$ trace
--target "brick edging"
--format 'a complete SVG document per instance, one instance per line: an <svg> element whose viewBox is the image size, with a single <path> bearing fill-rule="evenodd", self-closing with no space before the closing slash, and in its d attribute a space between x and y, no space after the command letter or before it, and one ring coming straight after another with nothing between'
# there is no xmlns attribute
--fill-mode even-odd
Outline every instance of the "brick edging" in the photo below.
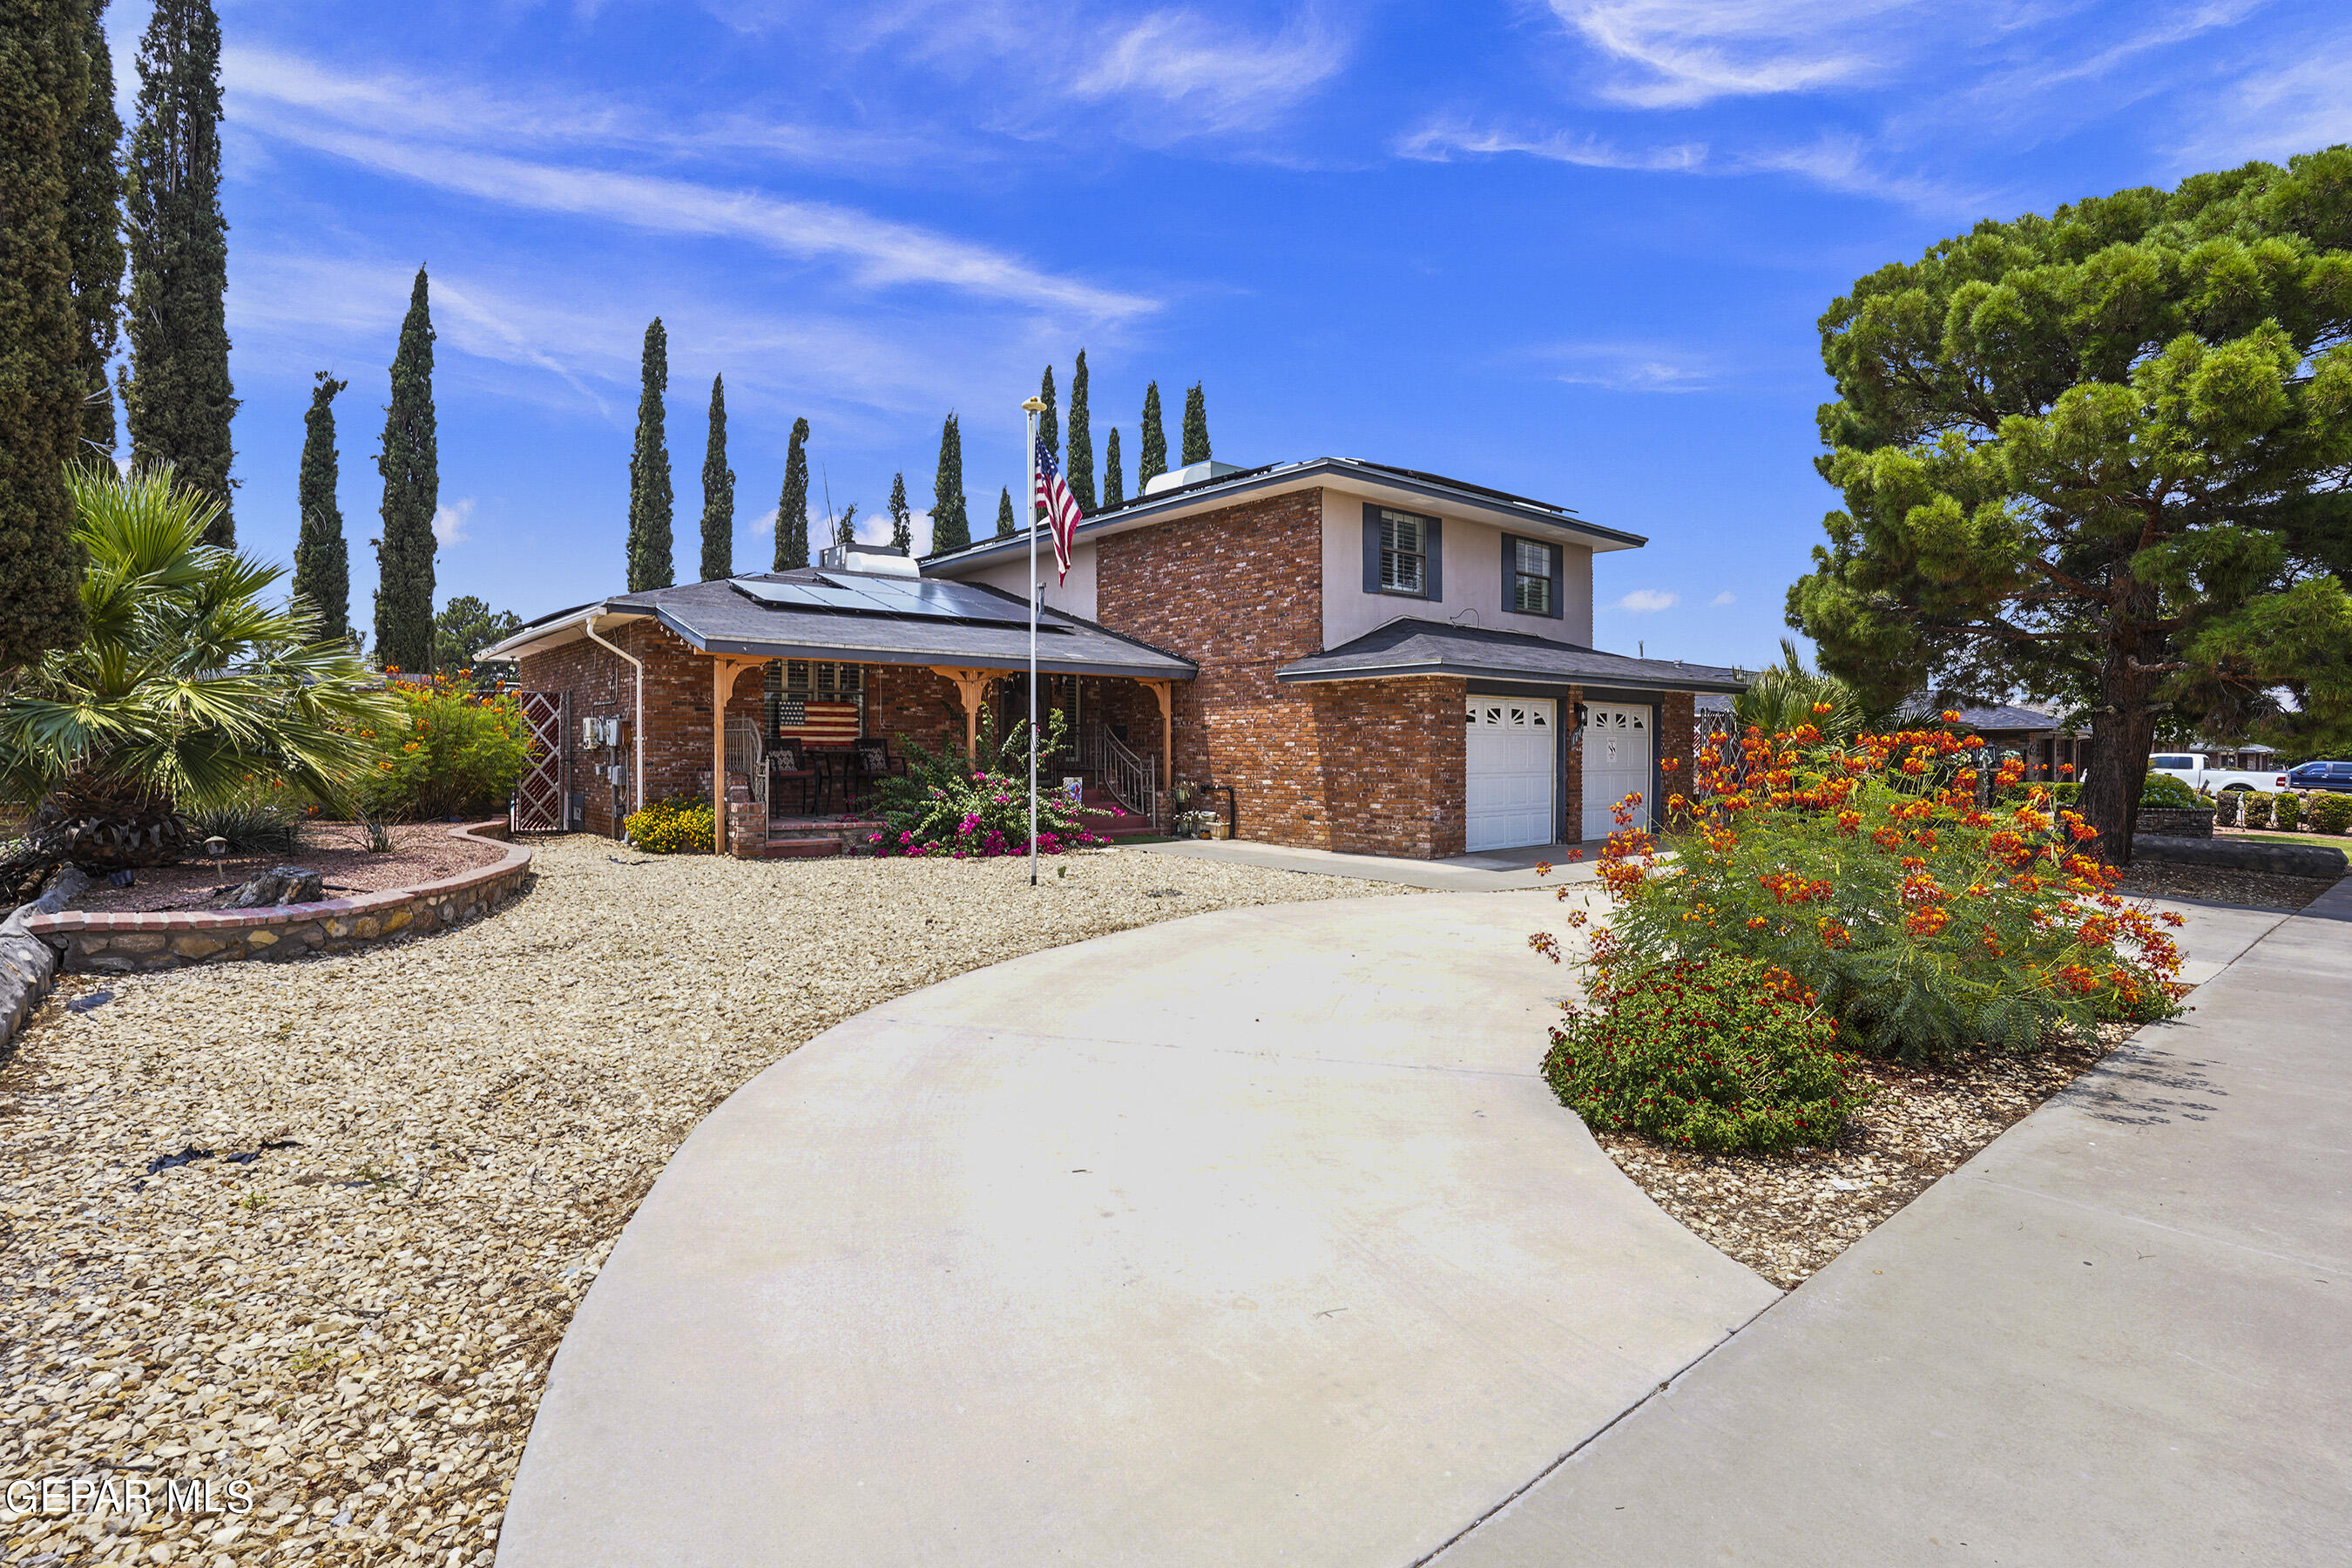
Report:
<svg viewBox="0 0 2352 1568"><path fill-rule="evenodd" d="M448 836L488 845L505 841L506 852L499 860L432 881L341 899L247 910L100 913L70 910L27 919L27 931L59 952L66 971L139 972L216 961L289 958L315 952L342 951L400 935L444 929L498 907L517 892L528 872L533 851L510 841L507 821L494 819L455 826Z"/></svg>

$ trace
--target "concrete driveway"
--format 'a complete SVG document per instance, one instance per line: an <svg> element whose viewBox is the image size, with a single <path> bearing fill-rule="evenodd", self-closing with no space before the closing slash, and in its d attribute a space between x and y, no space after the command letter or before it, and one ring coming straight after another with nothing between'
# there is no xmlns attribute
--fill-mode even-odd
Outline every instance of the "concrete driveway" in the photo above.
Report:
<svg viewBox="0 0 2352 1568"><path fill-rule="evenodd" d="M555 1360L500 1536L503 1568L632 1564L1410 1564L1433 1552L1777 1299L1771 1286L1683 1230L1624 1180L1536 1076L1548 1019L1570 976L1528 952L1524 937L1560 913L1548 894L1507 891L1261 907L1124 932L970 973L873 1010L816 1039L743 1088L694 1132L629 1226Z"/></svg>

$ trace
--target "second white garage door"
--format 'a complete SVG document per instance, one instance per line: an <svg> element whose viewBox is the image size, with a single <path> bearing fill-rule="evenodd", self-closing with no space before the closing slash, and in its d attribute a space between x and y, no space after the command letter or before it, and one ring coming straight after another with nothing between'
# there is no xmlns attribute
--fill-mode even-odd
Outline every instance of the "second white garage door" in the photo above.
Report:
<svg viewBox="0 0 2352 1568"><path fill-rule="evenodd" d="M1468 700L1465 769L1465 847L1471 851L1548 844L1554 841L1554 782L1556 763L1557 709L1552 700L1473 698Z"/></svg>

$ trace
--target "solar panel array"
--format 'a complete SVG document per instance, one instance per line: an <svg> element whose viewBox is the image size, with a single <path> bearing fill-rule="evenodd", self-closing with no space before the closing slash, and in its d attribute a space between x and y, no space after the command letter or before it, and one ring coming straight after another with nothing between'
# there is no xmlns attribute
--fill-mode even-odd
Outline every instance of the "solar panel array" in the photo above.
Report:
<svg viewBox="0 0 2352 1568"><path fill-rule="evenodd" d="M964 584L940 580L845 574L839 577L820 574L814 582L777 582L743 578L730 579L733 588L758 602L787 607L1004 626L1027 626L1026 609L994 594Z"/></svg>

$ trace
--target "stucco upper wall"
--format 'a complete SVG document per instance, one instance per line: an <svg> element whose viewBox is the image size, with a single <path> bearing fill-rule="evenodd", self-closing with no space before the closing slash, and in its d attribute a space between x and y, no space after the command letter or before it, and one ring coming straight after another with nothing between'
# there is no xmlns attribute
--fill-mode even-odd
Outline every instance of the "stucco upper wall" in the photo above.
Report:
<svg viewBox="0 0 2352 1568"><path fill-rule="evenodd" d="M1045 606L1099 624L1096 542L1081 541L1074 546L1071 570L1066 582L1057 583L1050 541L1041 535L1038 551L1038 575L1045 584ZM1026 599L1027 560L1019 557L1012 561L979 566L957 574L960 580L982 584Z"/></svg>
<svg viewBox="0 0 2352 1568"><path fill-rule="evenodd" d="M1323 647L1335 648L1402 615L1443 621L1472 611L1477 626L1591 647L1592 627L1591 550L1571 543L1562 543L1562 616L1558 619L1505 610L1502 585L1502 539L1505 529L1435 511L1443 519L1439 601L1363 591L1363 510L1373 497L1327 487L1323 490Z"/></svg>

